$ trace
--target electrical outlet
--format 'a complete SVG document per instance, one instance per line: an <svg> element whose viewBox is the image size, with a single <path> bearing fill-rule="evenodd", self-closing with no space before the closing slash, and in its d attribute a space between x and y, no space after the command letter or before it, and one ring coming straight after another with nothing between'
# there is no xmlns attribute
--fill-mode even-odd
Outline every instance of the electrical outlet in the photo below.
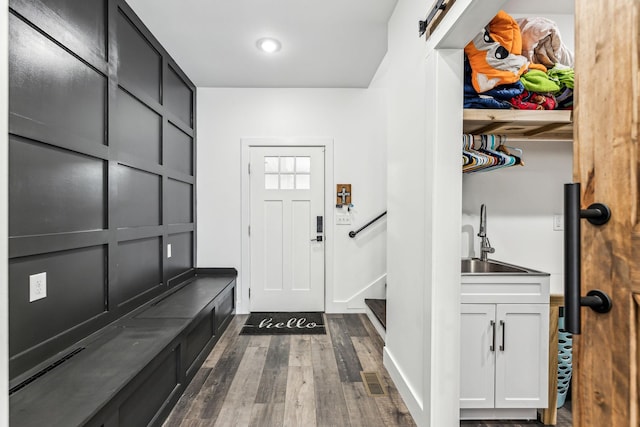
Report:
<svg viewBox="0 0 640 427"><path fill-rule="evenodd" d="M172 256L172 244L167 244L167 258L171 258Z"/></svg>
<svg viewBox="0 0 640 427"><path fill-rule="evenodd" d="M553 230L556 231L563 231L564 229L564 215L562 214L554 214L553 219Z"/></svg>
<svg viewBox="0 0 640 427"><path fill-rule="evenodd" d="M351 225L351 218L350 214L346 213L336 213L336 225Z"/></svg>
<svg viewBox="0 0 640 427"><path fill-rule="evenodd" d="M41 273L35 274L29 276L29 302L32 302L41 299L45 298L47 296L46 279L46 271Z"/></svg>

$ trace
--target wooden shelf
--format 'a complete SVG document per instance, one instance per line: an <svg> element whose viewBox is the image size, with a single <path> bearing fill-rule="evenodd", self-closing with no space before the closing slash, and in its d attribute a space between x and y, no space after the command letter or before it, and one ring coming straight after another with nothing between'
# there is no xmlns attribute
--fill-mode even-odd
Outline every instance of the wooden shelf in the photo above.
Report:
<svg viewBox="0 0 640 427"><path fill-rule="evenodd" d="M479 134L495 134L506 135L516 139L573 140L572 110L516 110L484 109L464 109L464 123L463 127L464 133Z"/></svg>

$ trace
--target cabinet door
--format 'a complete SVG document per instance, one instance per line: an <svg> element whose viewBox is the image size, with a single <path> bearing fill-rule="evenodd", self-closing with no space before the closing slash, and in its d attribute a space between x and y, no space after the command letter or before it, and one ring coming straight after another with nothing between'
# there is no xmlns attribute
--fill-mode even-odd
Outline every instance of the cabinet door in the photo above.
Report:
<svg viewBox="0 0 640 427"><path fill-rule="evenodd" d="M545 304L498 304L496 316L497 323L496 338L496 369L495 400L496 408L546 408L548 404L548 390L547 392L549 306Z"/></svg>
<svg viewBox="0 0 640 427"><path fill-rule="evenodd" d="M495 351L491 349L498 337L493 334L498 332L494 327L496 308L495 304L461 304L461 373L460 408L494 408L494 400Z"/></svg>

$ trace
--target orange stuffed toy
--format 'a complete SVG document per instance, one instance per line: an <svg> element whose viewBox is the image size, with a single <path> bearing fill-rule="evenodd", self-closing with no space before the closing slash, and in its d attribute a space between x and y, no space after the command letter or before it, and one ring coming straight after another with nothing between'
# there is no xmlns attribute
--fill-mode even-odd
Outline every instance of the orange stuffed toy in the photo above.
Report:
<svg viewBox="0 0 640 427"><path fill-rule="evenodd" d="M515 83L527 68L528 60L522 55L522 39L520 29L516 21L504 11L500 11L483 31L474 38L464 49L472 69L472 84L475 90L480 93L490 90L499 85Z"/></svg>

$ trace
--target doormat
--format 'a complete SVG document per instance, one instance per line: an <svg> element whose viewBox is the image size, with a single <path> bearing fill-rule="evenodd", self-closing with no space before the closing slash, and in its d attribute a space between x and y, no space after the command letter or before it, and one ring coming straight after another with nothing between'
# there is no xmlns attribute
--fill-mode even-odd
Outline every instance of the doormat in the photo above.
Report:
<svg viewBox="0 0 640 427"><path fill-rule="evenodd" d="M274 335L297 334L326 334L324 322L323 313L319 312L255 312L250 314L240 334L251 335Z"/></svg>

